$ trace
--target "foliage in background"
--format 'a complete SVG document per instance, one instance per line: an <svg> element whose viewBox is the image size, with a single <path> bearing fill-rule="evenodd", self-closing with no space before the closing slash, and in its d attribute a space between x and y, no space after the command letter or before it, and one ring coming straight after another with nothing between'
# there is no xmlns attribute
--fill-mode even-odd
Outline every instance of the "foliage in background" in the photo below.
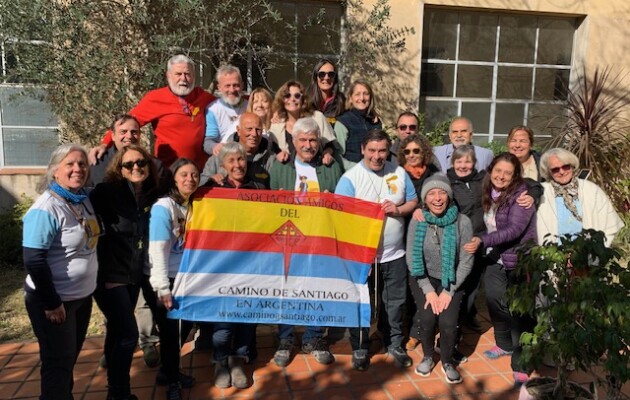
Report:
<svg viewBox="0 0 630 400"><path fill-rule="evenodd" d="M55 1L45 0L3 0L0 4L0 37L7 55L7 82L45 85L53 111L61 120L61 141L76 141L93 144L99 140L115 113L130 110L147 91L165 85L164 73L167 59L177 53L187 54L199 63L199 70L208 76L220 65L228 62L241 66L250 63L256 69L251 73L264 81L265 71L275 68L279 59L283 64L311 70L314 56L300 61L293 51L295 32L321 32L321 55L339 51L339 61L347 81L358 76L380 85L389 77L402 74L407 67L393 58L405 52L405 36L416 32L411 28L392 28L388 26L390 11L388 0L378 0L374 5L365 6L362 0L346 0L341 3L348 11L341 28L323 8L306 19L285 19L281 10L282 4L267 0L226 0L218 3L201 0L149 0L140 2L117 0L110 1L94 0ZM405 83L388 84L377 89L385 109L398 107L402 100L417 104L417 99L407 99L404 94L416 92L407 88ZM341 35L342 43L333 43Z"/></svg>
<svg viewBox="0 0 630 400"><path fill-rule="evenodd" d="M369 81L375 92L378 112L384 116L384 121L390 121L396 118L401 109L413 109L417 113L419 99L411 93L417 93L416 83L409 80L401 81L400 77L411 75L412 68L417 61L418 54L406 52L406 41L407 37L416 33L414 27L393 27L389 25L391 18L389 0L376 0L372 6L366 6L364 0L343 0L342 3L347 9L346 17L342 20L341 31L342 42L339 63L343 86L347 88L350 82L357 79Z"/></svg>
<svg viewBox="0 0 630 400"><path fill-rule="evenodd" d="M600 365L612 379L601 384L609 384L609 391L614 392L630 378L630 308L627 303L630 293L630 266L621 266L620 261L620 251L605 247L603 231L586 230L576 235L567 235L560 238L560 243L548 242L542 246L534 246L530 251L519 255L518 272L524 279L508 291L511 310L518 313L534 315L537 323L533 333L524 333L520 339L523 346L522 361L533 368L539 368L545 356L552 358L558 368L558 378L553 399L565 399L569 389L567 382L568 366L572 363L577 369L589 372L595 377L594 369Z"/></svg>
<svg viewBox="0 0 630 400"><path fill-rule="evenodd" d="M16 204L7 212L0 214L0 269L4 268L15 267L21 268L22 264L22 218L34 201L22 193L20 201Z"/></svg>
<svg viewBox="0 0 630 400"><path fill-rule="evenodd" d="M578 76L576 86L572 89L568 89L568 99L567 106L568 118L561 130L554 135L546 147L563 147L576 154L580 162L580 167L592 170L591 179L605 190L611 197L618 210L624 210L630 202L630 197L617 183L630 174L630 165L626 158L630 151L630 122L621 114L630 104L630 95L622 85L623 77L619 75L611 76L609 68L595 70L591 76L584 71Z"/></svg>
<svg viewBox="0 0 630 400"><path fill-rule="evenodd" d="M62 1L38 0L3 0L0 5L2 41L11 56L7 81L13 83L44 84L54 112L62 123L62 141L75 140L85 143L93 143L99 139L115 113L128 110L149 90L165 85L164 73L167 59L175 53L185 53L198 61L202 53L200 68L210 69L224 63L250 57L263 59L274 48L255 40L254 24L259 31L264 28L266 39L274 41L272 26L282 23L282 18L267 0L235 0L219 2L208 2L200 0L149 0L141 2L92 0Z"/></svg>
<svg viewBox="0 0 630 400"><path fill-rule="evenodd" d="M494 140L482 146L491 150L495 156L497 155L508 151L506 143L501 141Z"/></svg>

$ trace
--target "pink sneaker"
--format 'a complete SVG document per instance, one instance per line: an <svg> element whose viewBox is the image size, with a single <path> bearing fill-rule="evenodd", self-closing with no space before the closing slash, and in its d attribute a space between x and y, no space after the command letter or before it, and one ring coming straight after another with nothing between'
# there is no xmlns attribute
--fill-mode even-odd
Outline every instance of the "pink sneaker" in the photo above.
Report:
<svg viewBox="0 0 630 400"><path fill-rule="evenodd" d="M514 379L515 383L516 386L520 386L527 382L529 379L529 375L523 372L514 371L513 374Z"/></svg>
<svg viewBox="0 0 630 400"><path fill-rule="evenodd" d="M501 357L511 355L513 351L507 351L495 345L496 346L494 346L488 350L484 351L484 356L489 359L497 359Z"/></svg>

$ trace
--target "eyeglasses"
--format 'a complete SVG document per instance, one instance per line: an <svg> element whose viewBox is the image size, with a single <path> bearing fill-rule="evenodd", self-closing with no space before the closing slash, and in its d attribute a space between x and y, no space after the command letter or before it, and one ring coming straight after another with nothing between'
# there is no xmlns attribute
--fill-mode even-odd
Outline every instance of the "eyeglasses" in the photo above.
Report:
<svg viewBox="0 0 630 400"><path fill-rule="evenodd" d="M140 159L138 160L125 162L121 164L122 167L128 170L132 170L135 164L136 165L140 168L143 168L148 165L149 161L145 159Z"/></svg>
<svg viewBox="0 0 630 400"><path fill-rule="evenodd" d="M324 79L327 75L330 79L334 79L336 76L336 72L334 71L327 71L329 72L324 71L320 71L317 73L317 77L320 79Z"/></svg>
<svg viewBox="0 0 630 400"><path fill-rule="evenodd" d="M398 128L399 130L404 131L408 129L412 131L416 131L417 129L417 125L410 125L402 124L398 126Z"/></svg>
<svg viewBox="0 0 630 400"><path fill-rule="evenodd" d="M414 148L412 149L404 149L403 152L404 155L410 155L412 153L418 155L416 154L420 154L420 149L418 148Z"/></svg>
<svg viewBox="0 0 630 400"><path fill-rule="evenodd" d="M292 93L294 94L289 93L285 93L284 98L285 99L289 99L293 96L296 100L300 100L302 97L302 93L298 93L300 92L296 93Z"/></svg>
<svg viewBox="0 0 630 400"><path fill-rule="evenodd" d="M563 166L551 168L550 171L552 174L556 174L560 172L561 170L564 172L571 170L573 168L572 165L568 164L564 164Z"/></svg>

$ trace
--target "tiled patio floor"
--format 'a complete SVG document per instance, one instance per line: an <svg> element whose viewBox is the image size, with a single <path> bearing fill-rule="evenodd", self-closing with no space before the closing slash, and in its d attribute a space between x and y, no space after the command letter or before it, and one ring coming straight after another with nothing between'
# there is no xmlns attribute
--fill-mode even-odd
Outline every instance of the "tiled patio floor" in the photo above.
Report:
<svg viewBox="0 0 630 400"><path fill-rule="evenodd" d="M487 330L483 335L466 332L460 350L469 356L469 361L459 367L465 381L457 385L450 385L445 382L439 363L430 376L426 378L415 375L413 367L401 370L384 354L376 354L372 357L370 370L363 372L351 370L351 353L347 339L342 339L331 346L336 358L335 363L329 366L321 366L309 355L298 354L285 369L277 367L272 360L275 349L275 327L263 325L258 327L258 340L259 354L258 361L248 367L247 372L253 374L253 385L246 390L214 388L213 383L213 369L208 352L192 351L189 343L185 348L182 363L183 371L196 377L197 383L192 389L184 391L184 398L192 400L213 399L267 399L271 400L306 399L326 400L331 399L374 399L405 400L431 398L448 399L499 399L503 400L518 399L518 394L513 385L509 358L490 361L481 356L484 351L493 345L493 336L488 320L482 320ZM0 344L0 399L36 399L39 392L39 362L37 342L24 342ZM87 339L75 369L75 399L92 400L104 400L106 396L106 371L97 366L102 353L103 337L92 337ZM165 399L164 387L155 386L155 377L157 370L146 367L142 361L141 352L137 351L134 358L131 373L132 390L140 400ZM422 350L418 348L410 353L415 367L422 357ZM580 383L588 382L590 377L582 374L572 377ZM626 385L623 391L629 399L630 385Z"/></svg>

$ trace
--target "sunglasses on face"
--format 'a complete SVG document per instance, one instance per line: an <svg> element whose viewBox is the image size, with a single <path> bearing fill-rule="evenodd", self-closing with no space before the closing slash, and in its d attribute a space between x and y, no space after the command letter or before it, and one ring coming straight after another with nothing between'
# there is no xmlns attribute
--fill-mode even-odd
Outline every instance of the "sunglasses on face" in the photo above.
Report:
<svg viewBox="0 0 630 400"><path fill-rule="evenodd" d="M398 128L399 130L404 131L408 129L412 131L416 131L417 127L417 125L410 125L402 124L398 126Z"/></svg>
<svg viewBox="0 0 630 400"><path fill-rule="evenodd" d="M319 71L317 74L317 76L320 80L323 79L327 76L331 79L334 79L336 76L336 72L334 71L327 71L329 72L323 71Z"/></svg>
<svg viewBox="0 0 630 400"><path fill-rule="evenodd" d="M296 100L300 100L302 98L302 94L298 92L299 93L290 94L292 93L285 93L284 98L288 100L289 99L293 96Z"/></svg>
<svg viewBox="0 0 630 400"><path fill-rule="evenodd" d="M147 166L149 161L145 159L140 159L138 160L125 162L121 164L122 167L128 170L132 170L134 166L135 165L136 165L140 168L145 168L143 167Z"/></svg>
<svg viewBox="0 0 630 400"><path fill-rule="evenodd" d="M572 169L572 166L569 164L564 164L563 166L551 168L550 171L552 174L556 174L560 172L561 170L564 172L568 171Z"/></svg>
<svg viewBox="0 0 630 400"><path fill-rule="evenodd" d="M420 149L418 148L415 148L411 149L404 149L403 152L404 155L410 155L412 153L416 155L420 154Z"/></svg>

